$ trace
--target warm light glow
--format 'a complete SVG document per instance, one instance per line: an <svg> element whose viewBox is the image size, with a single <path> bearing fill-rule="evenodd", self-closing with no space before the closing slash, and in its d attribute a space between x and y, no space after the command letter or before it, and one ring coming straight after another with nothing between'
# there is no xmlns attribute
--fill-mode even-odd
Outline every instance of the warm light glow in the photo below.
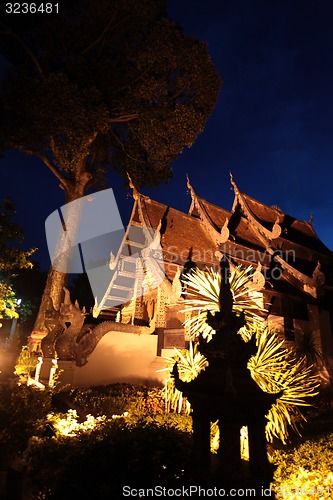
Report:
<svg viewBox="0 0 333 500"><path fill-rule="evenodd" d="M58 415L52 413L47 415L47 418L52 424L55 429L60 435L68 437L74 437L81 433L87 432L97 428L99 426L103 425L106 419L106 416L101 416L96 418L91 415L87 415L87 420L79 424L78 420L78 416L76 410L69 409L65 418L62 418Z"/></svg>
<svg viewBox="0 0 333 500"><path fill-rule="evenodd" d="M243 426L240 431L240 444L241 458L248 461L249 459L249 449L248 432L248 428L247 426Z"/></svg>
<svg viewBox="0 0 333 500"><path fill-rule="evenodd" d="M70 437L74 437L79 435L79 434L101 429L106 423L107 418L105 415L97 417L88 414L85 421L81 423L78 420L78 416L76 410L72 409L69 409L65 417L60 414L51 413L47 415L47 418L54 428L59 436ZM125 412L121 415L112 415L111 419L125 418L130 414L127 412Z"/></svg>
<svg viewBox="0 0 333 500"><path fill-rule="evenodd" d="M48 383L50 387L53 387L55 383L56 379L56 374L58 367L57 359L52 359L52 366L50 370L49 381Z"/></svg>
<svg viewBox="0 0 333 500"><path fill-rule="evenodd" d="M37 388L41 390L45 390L45 385L40 382L34 379L35 378L28 377L27 382L27 386L31 386ZM18 385L21 385L19 381Z"/></svg>
<svg viewBox="0 0 333 500"><path fill-rule="evenodd" d="M288 478L273 488L276 492L276 497L279 498L286 499L293 498L301 500L312 500L315 498L319 498L329 500L332 498L333 482L333 473L331 472L311 471L307 470L300 466L298 472L293 474Z"/></svg>

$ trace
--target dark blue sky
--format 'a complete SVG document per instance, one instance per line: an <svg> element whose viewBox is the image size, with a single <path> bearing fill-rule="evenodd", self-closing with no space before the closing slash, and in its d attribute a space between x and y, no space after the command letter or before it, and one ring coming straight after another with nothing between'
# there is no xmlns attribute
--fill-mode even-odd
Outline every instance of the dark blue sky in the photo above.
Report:
<svg viewBox="0 0 333 500"><path fill-rule="evenodd" d="M208 42L212 58L224 81L218 103L204 130L193 147L185 152L174 165L174 179L172 183L146 192L152 197L182 210L187 210L191 201L186 188L185 172L189 174L192 183L198 194L216 204L230 208L233 199L229 181L230 169L240 189L269 205L278 205L284 212L308 221L312 212L314 227L320 237L329 248L333 249L331 222L333 214L332 188L333 182L333 138L333 2L329 0L204 0L169 0L169 15L183 26L185 32ZM17 221L25 228L25 245L40 247L35 259L42 260L44 268L48 266L44 227L45 218L63 203L63 195L54 176L38 161L18 153L9 153L5 160L0 160L0 197L10 194L17 208ZM132 201L122 189L122 181L114 176L111 180L123 212L124 225Z"/></svg>

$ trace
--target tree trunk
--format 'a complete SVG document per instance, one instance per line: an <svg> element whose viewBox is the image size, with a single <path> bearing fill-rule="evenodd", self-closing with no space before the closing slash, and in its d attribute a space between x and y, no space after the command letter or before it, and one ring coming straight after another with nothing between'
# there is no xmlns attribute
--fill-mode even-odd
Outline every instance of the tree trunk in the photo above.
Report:
<svg viewBox="0 0 333 500"><path fill-rule="evenodd" d="M35 323L34 327L34 331L47 334L44 322L48 311L54 307L54 309L59 310L63 297L63 287L65 287L67 283L67 274L59 272L55 270L51 267L49 271L46 283L38 313Z"/></svg>
<svg viewBox="0 0 333 500"><path fill-rule="evenodd" d="M67 252L55 260L55 265L51 267L48 275L46 284L32 334L30 338L30 343L33 349L39 350L41 339L49 333L45 325L45 320L48 316L53 314L54 309L58 311L63 300L64 294L63 288L67 285L68 271L68 264L70 261L70 253ZM71 187L71 189L65 189L66 199L66 204L74 201L84 196L86 187L89 179L84 183L85 176L81 175L79 182L66 185ZM80 212L77 205L65 220L69 223L71 232L71 240L74 241L73 235L79 226L80 216ZM61 250L66 233L66 228L62 228L64 229L59 236L57 245Z"/></svg>

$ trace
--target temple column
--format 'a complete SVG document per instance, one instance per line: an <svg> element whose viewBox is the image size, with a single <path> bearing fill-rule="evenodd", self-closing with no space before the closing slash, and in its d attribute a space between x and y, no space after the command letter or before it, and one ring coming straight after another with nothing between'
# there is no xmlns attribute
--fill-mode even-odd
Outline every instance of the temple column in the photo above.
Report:
<svg viewBox="0 0 333 500"><path fill-rule="evenodd" d="M210 420L208 415L199 408L195 408L192 401L192 411L193 441L193 458L196 468L203 474L203 478L206 478L211 466L210 459L211 461L210 442Z"/></svg>
<svg viewBox="0 0 333 500"><path fill-rule="evenodd" d="M220 443L218 451L218 455L220 463L220 472L224 480L228 481L239 477L240 475L242 460L241 462L240 445L240 426L237 420L234 421L230 420L226 421L219 419L220 439Z"/></svg>

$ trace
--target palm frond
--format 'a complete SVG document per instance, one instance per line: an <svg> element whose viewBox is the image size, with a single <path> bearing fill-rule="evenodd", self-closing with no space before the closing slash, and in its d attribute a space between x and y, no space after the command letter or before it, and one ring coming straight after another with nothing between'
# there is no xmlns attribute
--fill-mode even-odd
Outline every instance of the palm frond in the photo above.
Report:
<svg viewBox="0 0 333 500"><path fill-rule="evenodd" d="M263 391L274 394L282 391L282 395L278 398L276 402L269 411L267 416L268 422L266 428L266 436L268 441L272 441L275 436L285 443L288 436L288 423L293 430L299 434L299 425L304 418L299 407L310 406L310 403L306 400L317 394L316 390L319 384L317 379L311 372L311 367L307 367L304 358L296 359L291 351L283 347L284 342L280 340L278 334L269 330L267 327L257 332L257 353L250 358L248 365L252 377Z"/></svg>
<svg viewBox="0 0 333 500"><path fill-rule="evenodd" d="M277 380L286 365L286 351L283 347L284 341L280 340L277 334L265 327L256 329L257 345L257 351L250 359L247 366L251 373L252 377L261 389L266 392L272 393L276 393L281 390L281 386Z"/></svg>
<svg viewBox="0 0 333 500"><path fill-rule="evenodd" d="M220 308L219 301L219 295L221 279L220 273L210 268L204 271L196 268L191 274L186 277L185 282L187 289L185 293L185 311L193 313L191 318L185 321L184 325L189 333L191 338L195 338L199 333L209 341L215 332L206 322L207 311L213 312L218 312ZM229 279L231 290L233 294L233 311L239 314L244 313L245 317L246 326L239 331L245 341L250 339L257 324L261 322L263 309L261 302L261 294L256 290L256 286L252 280L254 268L251 265L246 268L239 266L232 271Z"/></svg>
<svg viewBox="0 0 333 500"><path fill-rule="evenodd" d="M229 278L230 286L233 296L233 311L237 314L244 314L245 326L238 332L246 343L255 335L257 348L256 354L251 357L247 365L253 379L264 392L281 395L272 406L267 415L266 437L269 442L276 436L285 443L288 436L289 427L299 434L299 427L305 418L299 409L304 406L309 406L308 398L315 396L318 385L317 379L312 373L312 368L308 364L306 356L296 357L290 349L285 348L284 342L277 333L268 329L263 318L264 309L261 296L252 280L254 270L252 266L245 268L239 266L234 269ZM197 269L186 277L185 311L192 313L192 317L183 324L192 338L196 338L200 335L207 340L211 340L215 332L206 322L208 310L214 314L220 310L219 298L221 277L219 272L209 269L204 271ZM197 369L191 360L190 366L188 356L195 358L193 348L191 352L187 355L178 351L179 371L181 377L194 377ZM173 387L171 402L179 405L180 396Z"/></svg>
<svg viewBox="0 0 333 500"><path fill-rule="evenodd" d="M177 363L180 379L185 382L189 382L195 379L202 369L203 370L208 366L208 362L204 355L198 350L197 344L190 342L189 349L180 350L174 347L175 353L175 357L166 357L167 363L166 368L158 371L168 371L170 375L166 381L164 389L165 393L166 407L167 411L174 411L180 413L183 409L186 413L190 413L190 403L183 397L182 392L176 389L174 379L171 375L174 364Z"/></svg>
<svg viewBox="0 0 333 500"><path fill-rule="evenodd" d="M296 356L299 358L304 357L306 360L308 366L313 365L318 367L323 365L323 357L320 340L308 331L303 331L298 329L296 333L297 339L295 350Z"/></svg>

